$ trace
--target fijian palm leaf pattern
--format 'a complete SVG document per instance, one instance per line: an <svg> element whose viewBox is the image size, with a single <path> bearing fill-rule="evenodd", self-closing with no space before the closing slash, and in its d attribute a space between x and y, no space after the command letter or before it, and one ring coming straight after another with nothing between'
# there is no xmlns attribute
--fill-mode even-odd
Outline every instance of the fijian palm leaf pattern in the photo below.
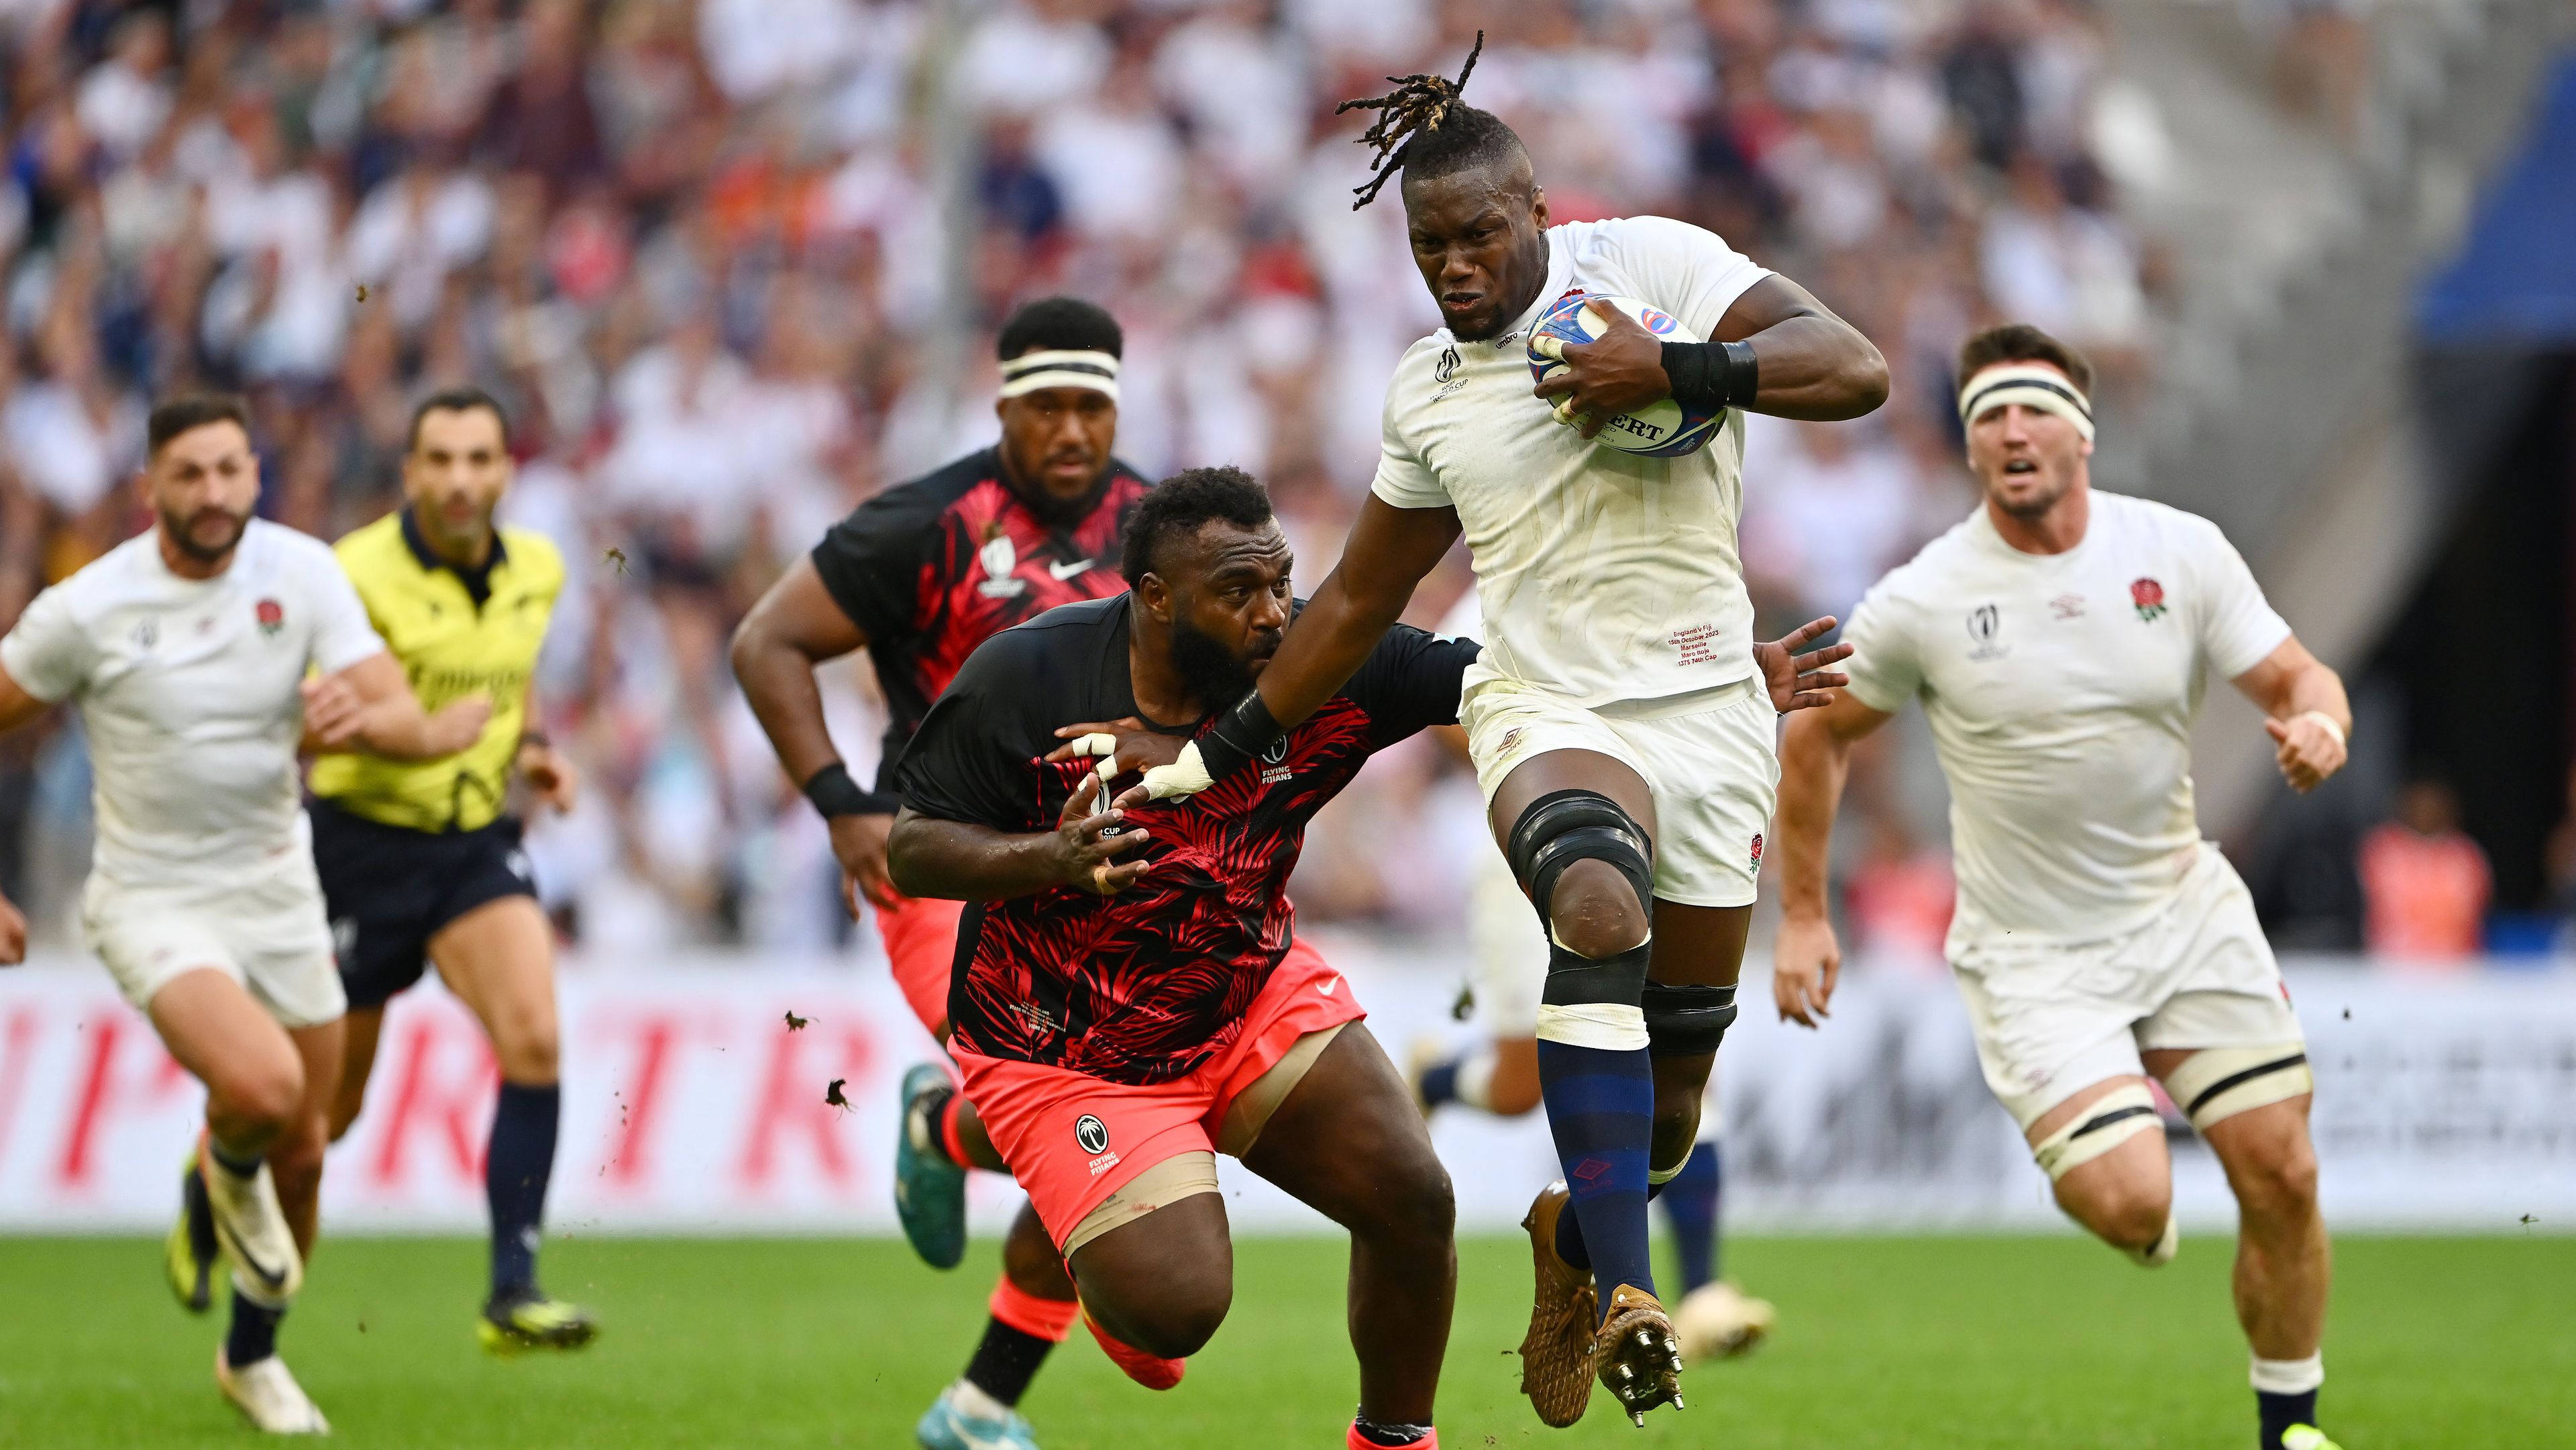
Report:
<svg viewBox="0 0 2576 1450"><path fill-rule="evenodd" d="M1127 818L1150 832L1143 854L1153 865L1132 887L1109 899L1066 887L986 906L953 1026L959 1043L986 1056L1054 1064L1119 1083L1152 1084L1187 1075L1234 1041L1245 1012L1290 944L1294 915L1285 891L1311 817L1357 774L1374 745L1368 714L1347 698L1336 698L1292 731L1280 759L1254 762L1197 797L1150 804ZM1033 762L1032 830L1052 825L1084 767Z"/></svg>

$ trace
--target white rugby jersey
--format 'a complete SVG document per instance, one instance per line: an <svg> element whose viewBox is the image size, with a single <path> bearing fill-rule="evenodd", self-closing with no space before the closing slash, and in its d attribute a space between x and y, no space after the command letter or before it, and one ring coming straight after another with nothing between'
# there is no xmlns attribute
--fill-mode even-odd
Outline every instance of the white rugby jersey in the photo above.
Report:
<svg viewBox="0 0 2576 1450"><path fill-rule="evenodd" d="M385 649L329 546L291 529L253 519L223 575L203 581L180 578L163 564L156 530L129 540L34 599L0 646L0 665L28 694L49 702L75 700L88 736L97 822L93 871L124 886L219 884L280 851L306 848L296 755L302 728L301 684L309 667L334 674Z"/></svg>
<svg viewBox="0 0 2576 1450"><path fill-rule="evenodd" d="M2085 539L2063 555L2023 554L1999 536L1983 506L1872 587L1848 625L1850 693L1868 707L1892 713L1920 695L1952 795L1951 822L1959 895L1949 948L1996 941L2070 943L2112 937L2142 924L2169 900L2199 849L2188 741L2210 674L2232 679L2261 662L2291 634L2216 524L2158 503L2094 490Z"/></svg>
<svg viewBox="0 0 2576 1450"><path fill-rule="evenodd" d="M1734 412L1705 448L1677 460L1634 457L1600 446L1554 420L1551 404L1535 396L1525 347L1529 327L1569 288L1633 297L1670 313L1702 337L1711 337L1732 302L1767 273L1705 230L1664 218L1640 217L1549 228L1549 277L1529 311L1492 341L1460 342L1445 327L1409 348L1389 385L1374 494L1399 508L1456 507L1471 552L1485 630L1483 657L1468 673L1469 688L1499 675L1587 706L1668 699L1729 685L1752 675L1751 611L1736 547L1744 421Z"/></svg>

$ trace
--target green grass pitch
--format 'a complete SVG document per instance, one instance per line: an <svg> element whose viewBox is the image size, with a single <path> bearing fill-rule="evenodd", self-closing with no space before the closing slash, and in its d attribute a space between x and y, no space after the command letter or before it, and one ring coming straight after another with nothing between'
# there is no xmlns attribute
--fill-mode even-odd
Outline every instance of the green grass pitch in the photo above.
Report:
<svg viewBox="0 0 2576 1450"><path fill-rule="evenodd" d="M1439 1418L1445 1446L2006 1447L2247 1447L2253 1436L2243 1352L2227 1306L2228 1246L2189 1238L2177 1265L2149 1274L2092 1243L2065 1238L1751 1239L1730 1245L1730 1272L1781 1307L1781 1334L1755 1357L1691 1373L1688 1410L1632 1432L1603 1397L1572 1432L1540 1428L1516 1393L1513 1357L1526 1307L1525 1259L1515 1239L1469 1239ZM480 1244L453 1240L328 1241L282 1343L346 1445L400 1447L905 1446L922 1405L963 1366L996 1258L987 1243L948 1276L921 1267L898 1241L575 1240L549 1247L549 1284L602 1310L607 1333L584 1355L494 1362L475 1349L468 1325L482 1265ZM2480 1239L2344 1239L2329 1340L2328 1426L2348 1449L2576 1445L2576 1238L2514 1235ZM0 1444L14 1448L242 1446L248 1433L212 1389L209 1366L221 1319L186 1319L160 1286L156 1244L136 1240L0 1239ZM1342 1245L1321 1239L1242 1242L1234 1314L1178 1390L1158 1396L1126 1383L1078 1330L1024 1404L1048 1450L1341 1446L1356 1382L1342 1326Z"/></svg>

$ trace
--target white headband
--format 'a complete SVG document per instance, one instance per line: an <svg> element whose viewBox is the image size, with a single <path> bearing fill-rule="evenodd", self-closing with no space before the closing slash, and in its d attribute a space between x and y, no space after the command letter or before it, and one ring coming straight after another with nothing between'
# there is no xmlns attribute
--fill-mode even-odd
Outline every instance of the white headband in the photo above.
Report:
<svg viewBox="0 0 2576 1450"><path fill-rule="evenodd" d="M1105 394L1114 404L1119 398L1118 376L1119 358L1107 352L1092 350L1041 350L1001 362L1003 382L998 395L1004 400L1042 389L1066 387L1091 389Z"/></svg>
<svg viewBox="0 0 2576 1450"><path fill-rule="evenodd" d="M1972 425L1979 416L1992 409L2015 403L2054 414L2069 422L2087 442L2094 440L2095 428L2089 403L2084 393L2053 368L2018 362L1994 364L1977 372L1962 387L1958 398L1961 422Z"/></svg>

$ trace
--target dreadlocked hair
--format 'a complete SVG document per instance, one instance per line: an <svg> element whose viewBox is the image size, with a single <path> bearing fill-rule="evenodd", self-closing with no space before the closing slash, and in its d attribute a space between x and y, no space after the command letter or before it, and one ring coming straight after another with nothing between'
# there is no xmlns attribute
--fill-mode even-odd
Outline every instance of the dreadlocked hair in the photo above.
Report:
<svg viewBox="0 0 2576 1450"><path fill-rule="evenodd" d="M1369 204L1397 172L1425 179L1480 165L1522 151L1520 138L1494 114L1462 103L1460 95L1481 53L1485 33L1479 29L1472 51L1456 81L1434 73L1387 78L1398 87L1387 95L1342 101L1335 114L1357 109L1377 111L1379 116L1357 141L1376 150L1371 179L1355 190L1354 211Z"/></svg>

